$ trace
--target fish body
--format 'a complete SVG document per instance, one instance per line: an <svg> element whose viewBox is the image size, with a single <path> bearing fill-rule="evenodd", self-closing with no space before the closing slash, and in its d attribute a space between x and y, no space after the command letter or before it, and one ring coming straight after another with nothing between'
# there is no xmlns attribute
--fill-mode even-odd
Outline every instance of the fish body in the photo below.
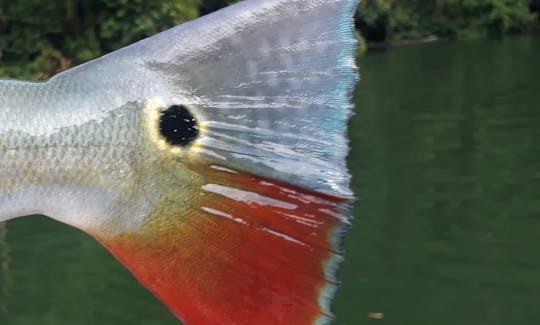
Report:
<svg viewBox="0 0 540 325"><path fill-rule="evenodd" d="M354 59L356 43L352 21L357 0L248 0L164 32L60 74L43 83L0 80L0 222L29 214L43 214L89 233L111 251L133 274L187 324L303 324L326 323L332 319L329 304L337 285L336 270L342 258L341 238L350 221L351 194L345 159L348 152L346 129L352 106L350 100L356 78Z"/></svg>

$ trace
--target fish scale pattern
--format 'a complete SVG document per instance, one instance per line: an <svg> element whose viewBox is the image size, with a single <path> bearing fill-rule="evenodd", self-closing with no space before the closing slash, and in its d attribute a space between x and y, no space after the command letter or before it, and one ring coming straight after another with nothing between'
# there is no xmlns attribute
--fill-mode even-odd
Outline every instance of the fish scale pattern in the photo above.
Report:
<svg viewBox="0 0 540 325"><path fill-rule="evenodd" d="M212 14L174 28L60 74L43 83L0 81L0 221L29 214L44 214L85 231L101 242L180 318L190 324L326 324L332 321L330 303L337 286L336 271L342 259L342 236L350 224L351 195L346 160L348 151L347 122L352 112L351 97L357 74L354 58L356 42L352 22L357 0L247 0ZM197 120L200 135L186 146L175 146L167 142L159 128L163 112L173 105L184 105Z"/></svg>
<svg viewBox="0 0 540 325"><path fill-rule="evenodd" d="M130 101L142 101L148 98L159 98L169 105L186 104L197 108L197 112L207 130L203 143L212 160L221 157L220 163L229 164L246 171L338 195L352 196L348 186L350 177L345 164L348 147L346 130L352 107L350 99L357 76L354 57L357 41L354 35L352 16L358 1L344 0L312 1L295 0L279 1L252 0L246 1L172 29L54 77L49 83L57 92L63 92L65 87L70 89L69 94L78 96L75 102L81 102L81 106L70 109L98 119L106 111Z"/></svg>

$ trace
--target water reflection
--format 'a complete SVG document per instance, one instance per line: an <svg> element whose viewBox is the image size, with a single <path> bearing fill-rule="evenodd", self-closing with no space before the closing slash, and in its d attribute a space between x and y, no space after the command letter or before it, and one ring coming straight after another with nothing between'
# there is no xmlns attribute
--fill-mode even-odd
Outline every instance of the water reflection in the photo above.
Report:
<svg viewBox="0 0 540 325"><path fill-rule="evenodd" d="M9 289L11 281L9 274L10 258L9 253L9 249L7 241L7 224L4 222L0 222L0 320L6 317L8 312L7 307L3 302L8 299L9 293Z"/></svg>
<svg viewBox="0 0 540 325"><path fill-rule="evenodd" d="M354 177L354 189L359 197L354 228L348 239L349 258L344 271L344 285L339 293L336 307L339 325L377 322L367 316L371 312L383 312L386 324L530 324L539 321L540 262L536 253L540 237L540 114L538 107L540 38L528 36L517 38L482 42L444 43L395 49L369 55L360 61L363 79L357 95L358 111L351 127L353 150L349 161Z"/></svg>

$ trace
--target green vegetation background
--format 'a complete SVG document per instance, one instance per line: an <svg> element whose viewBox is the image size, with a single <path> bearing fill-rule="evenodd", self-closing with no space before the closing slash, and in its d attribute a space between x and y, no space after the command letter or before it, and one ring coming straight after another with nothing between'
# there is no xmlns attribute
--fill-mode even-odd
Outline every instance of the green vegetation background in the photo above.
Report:
<svg viewBox="0 0 540 325"><path fill-rule="evenodd" d="M185 21L228 5L236 0L47 0L0 0L0 77L41 80L70 67L114 50ZM540 0L363 0L358 10L356 24L360 35L369 42L386 44L405 39L417 39L428 36L460 38L483 38L527 31L538 30L539 20Z"/></svg>

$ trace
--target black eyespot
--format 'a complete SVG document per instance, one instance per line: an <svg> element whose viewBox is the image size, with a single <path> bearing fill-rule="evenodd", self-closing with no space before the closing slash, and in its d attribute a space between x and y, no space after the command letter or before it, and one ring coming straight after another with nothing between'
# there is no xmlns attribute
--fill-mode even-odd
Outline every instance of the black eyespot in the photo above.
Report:
<svg viewBox="0 0 540 325"><path fill-rule="evenodd" d="M196 119L186 107L182 105L174 105L161 112L159 123L160 132L169 144L177 146L186 146L196 139L199 133L199 130Z"/></svg>

